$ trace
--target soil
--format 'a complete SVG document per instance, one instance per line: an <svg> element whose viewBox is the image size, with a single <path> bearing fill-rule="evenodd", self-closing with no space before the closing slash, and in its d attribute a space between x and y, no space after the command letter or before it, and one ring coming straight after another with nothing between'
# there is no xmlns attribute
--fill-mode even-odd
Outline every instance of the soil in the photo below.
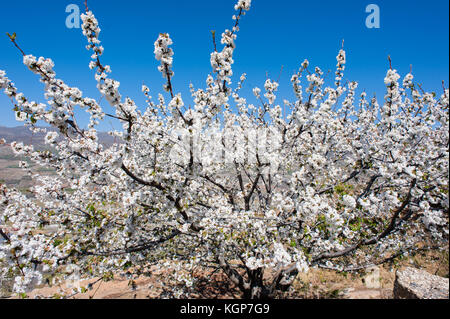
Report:
<svg viewBox="0 0 450 319"><path fill-rule="evenodd" d="M156 266L152 266L144 273L148 274L133 278L125 274L115 275L114 279L106 281L95 278L82 280L78 285L87 289L82 293L74 293L71 283L67 282L61 285L51 287L47 285L28 293L26 298L59 298L82 299L163 299L178 298L201 299L237 299L241 297L239 290L228 280L225 274L220 271L213 271L209 269L197 269L193 274L197 281L195 288L189 295L174 296L172 289L176 283L167 278L167 271ZM393 299L392 294L396 270L406 267L416 267L444 277L449 277L448 252L427 252L402 260L396 264L387 264L379 266L379 286L375 288L368 288L367 277L372 275L364 272L356 273L339 273L330 270L312 269L306 274L299 274L290 291L280 294L277 298L304 299Z"/></svg>

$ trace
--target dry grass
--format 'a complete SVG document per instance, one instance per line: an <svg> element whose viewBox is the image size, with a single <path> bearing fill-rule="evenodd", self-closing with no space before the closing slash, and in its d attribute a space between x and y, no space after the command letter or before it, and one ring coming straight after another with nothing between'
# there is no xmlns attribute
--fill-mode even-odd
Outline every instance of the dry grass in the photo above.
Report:
<svg viewBox="0 0 450 319"><path fill-rule="evenodd" d="M379 288L367 288L365 280L368 274L364 272L354 273L340 273L335 271L318 269L312 269L306 274L300 274L294 283L292 289L288 292L280 294L278 298L311 299L329 299L333 298L344 299L387 299L392 298L392 291L394 283L396 270L406 267L416 267L437 275L449 278L449 263L448 252L429 251L420 253L389 264L379 266ZM134 285L130 285L130 279L116 275L114 280L106 281L98 281L94 278L83 281L81 285L87 287L89 283L95 283L91 289L82 294L77 294L72 298L121 299L176 298L170 292L176 283L169 280L166 273L168 270L153 266L149 271L133 278ZM181 298L204 299L240 298L240 293L221 271L214 272L210 269L196 268L192 274L197 280L197 285L191 294ZM65 285L56 287L43 287L28 294L29 299L39 295L49 298L61 297L63 289L70 294L70 290ZM2 288L6 288L2 283Z"/></svg>
<svg viewBox="0 0 450 319"><path fill-rule="evenodd" d="M369 274L363 271L355 273L342 273L330 270L316 269L312 269L306 274L300 274L294 283L293 290L288 297L295 298L313 299L332 298L343 298L368 299L372 298L383 299L387 299L392 298L392 294L395 278L395 273L397 269L402 269L406 267L414 267L442 277L449 278L449 256L448 252L429 251L417 253L416 255L404 258L393 263L385 264L379 266L379 275L380 287L376 289L367 289L365 280Z"/></svg>

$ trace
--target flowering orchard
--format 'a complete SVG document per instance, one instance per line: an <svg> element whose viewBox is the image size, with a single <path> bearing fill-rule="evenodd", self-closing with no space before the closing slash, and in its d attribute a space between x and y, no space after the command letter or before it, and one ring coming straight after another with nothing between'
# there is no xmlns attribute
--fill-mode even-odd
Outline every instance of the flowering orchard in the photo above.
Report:
<svg viewBox="0 0 450 319"><path fill-rule="evenodd" d="M15 153L56 171L54 176L33 175L36 181L31 198L2 185L0 194L3 243L0 248L1 274L15 274L15 292L24 293L47 278L54 281L67 279L67 266L76 267L81 275L103 276L154 264L171 267L170 276L181 284L173 287L174 296L180 296L195 288L196 283L189 271L196 267L221 269L248 299L275 296L277 291L288 289L298 273L316 267L346 271L354 271L424 247L446 247L448 239L449 90L444 87L441 94L424 92L409 73L403 79L391 65L385 77L386 93L382 104L363 93L356 97L357 83L343 80L347 52L339 50L334 81L326 87L324 72L318 67L311 69L306 59L291 79L295 101L282 101L289 114L285 117L277 100L278 83L268 78L262 88L252 89L258 105L249 104L241 94L245 73L234 85L232 67L240 21L250 8L251 0L239 0L235 6L236 13L231 30L225 30L211 55L212 72L207 76L204 89L190 86L194 107L187 107L171 82L173 55L169 34L160 34L155 43L154 53L164 80L164 92L154 99L148 86L141 87L148 105L142 112L132 99L121 96L119 82L110 77L111 68L102 61L103 48L99 39L100 29L93 13L87 8L82 17L82 30L92 54L91 68L95 74L98 89L115 111L109 114L93 99L56 77L51 58L37 58L22 51L14 34L9 37L23 55L23 62L44 84L47 104L35 103L19 92L4 71L0 71L0 87L13 103L17 119L35 131L37 121L43 121L55 129L46 135L46 143L54 147L55 152L43 151L21 143L10 144ZM122 122L123 130L108 132L121 141L107 147L99 143L95 126L109 117ZM78 126L74 109L76 105L90 114L88 128Z"/></svg>

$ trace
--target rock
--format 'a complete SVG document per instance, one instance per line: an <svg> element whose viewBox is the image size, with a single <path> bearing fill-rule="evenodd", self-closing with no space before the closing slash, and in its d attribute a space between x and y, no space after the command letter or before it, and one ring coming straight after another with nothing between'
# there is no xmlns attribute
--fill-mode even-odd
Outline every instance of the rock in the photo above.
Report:
<svg viewBox="0 0 450 319"><path fill-rule="evenodd" d="M449 279L430 274L422 270L408 267L401 271L397 269L393 293L395 299L449 299Z"/></svg>
<svg viewBox="0 0 450 319"><path fill-rule="evenodd" d="M347 288L346 288L341 292L344 294L345 294L355 291L355 288L351 287Z"/></svg>
<svg viewBox="0 0 450 319"><path fill-rule="evenodd" d="M364 278L363 281L367 289L377 289L381 288L380 277L380 270L378 266L374 266L367 269L367 274Z"/></svg>

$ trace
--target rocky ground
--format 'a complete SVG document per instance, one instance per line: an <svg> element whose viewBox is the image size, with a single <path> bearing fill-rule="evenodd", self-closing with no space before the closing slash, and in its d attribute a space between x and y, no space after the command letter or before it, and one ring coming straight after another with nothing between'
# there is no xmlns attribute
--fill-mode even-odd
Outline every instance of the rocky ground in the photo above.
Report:
<svg viewBox="0 0 450 319"><path fill-rule="evenodd" d="M72 282L66 282L61 285L51 287L46 285L27 294L26 298L65 298L78 299L152 299L156 298L229 299L240 298L239 292L227 279L223 273L199 268L194 274L198 281L196 288L188 295L180 296L173 295L171 291L175 283L169 280L165 270L153 265L143 276L132 277L125 275L115 275L114 279L105 281L98 278L86 279L76 283ZM392 299L396 270L403 270L409 267L424 269L429 273L448 278L449 274L448 253L429 252L420 254L401 260L395 264L387 264L369 269L364 272L343 274L328 270L312 269L306 274L299 274L291 290L278 298L307 299ZM84 293L74 293L72 289L77 286L83 287ZM20 298L18 295L12 298Z"/></svg>

